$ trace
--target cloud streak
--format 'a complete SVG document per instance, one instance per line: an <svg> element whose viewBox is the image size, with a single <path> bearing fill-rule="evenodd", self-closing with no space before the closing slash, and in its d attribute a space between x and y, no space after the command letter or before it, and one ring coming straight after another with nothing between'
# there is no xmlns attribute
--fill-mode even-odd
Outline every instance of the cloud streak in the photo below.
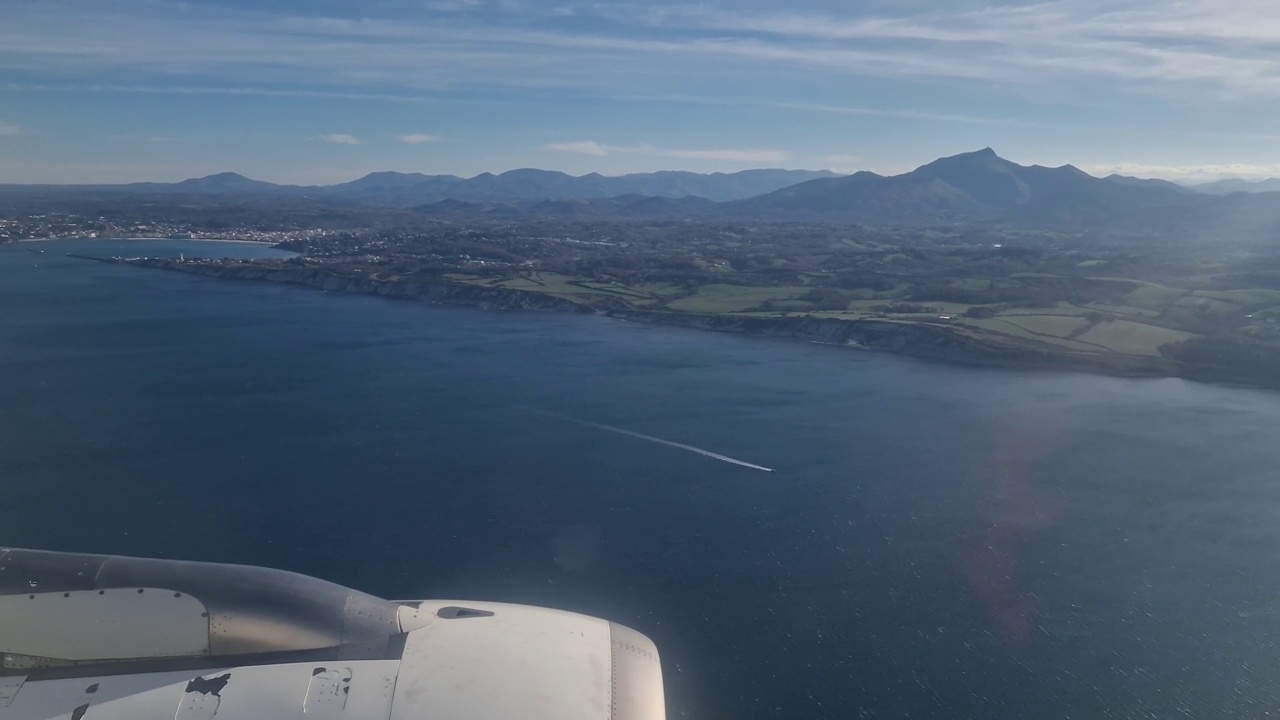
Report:
<svg viewBox="0 0 1280 720"><path fill-rule="evenodd" d="M876 108L857 106L842 106L807 103L772 103L773 107L810 112L844 115L896 118L934 122L982 125L1021 125L1026 123L1015 118L1003 117L989 117L888 108Z"/></svg>
<svg viewBox="0 0 1280 720"><path fill-rule="evenodd" d="M979 10L943 9L896 16L854 17L813 13L744 13L700 5L679 7L663 15L662 25L685 26L764 39L769 48L802 48L796 58L806 56L813 61L833 60L853 48L875 50L861 53L866 61L885 62L895 71L1028 82L1049 77L1108 77L1120 81L1201 82L1237 92L1280 93L1280 71L1276 38L1280 36L1280 4L1255 0L1185 0L1176 4L1151 0L1052 0L1041 3L987 6Z"/></svg>
<svg viewBox="0 0 1280 720"><path fill-rule="evenodd" d="M350 134L342 133L329 133L320 136L322 140L330 143L346 145L358 145L363 143L360 139Z"/></svg>
<svg viewBox="0 0 1280 720"><path fill-rule="evenodd" d="M782 163L790 159L790 154L784 151L764 149L668 149L646 145L626 146L608 145L589 140L548 144L544 148L555 151L601 157L619 154L640 155L702 161L717 161L731 163Z"/></svg>
<svg viewBox="0 0 1280 720"><path fill-rule="evenodd" d="M139 85L125 85L105 83L69 83L65 84L0 82L0 90L15 92L125 93L152 95L224 95L258 97L341 99L346 100L404 102L413 103L424 102L429 99L421 95L348 92L337 90L294 88L275 88L244 86Z"/></svg>
<svg viewBox="0 0 1280 720"><path fill-rule="evenodd" d="M1121 163L1107 164L1087 164L1080 166L1083 170L1097 176L1105 176L1113 173L1123 175L1149 178L1154 177L1173 181L1190 183L1207 182L1229 178L1240 178L1248 180L1259 180L1280 177L1280 164L1269 165L1234 163L1195 165L1177 165L1138 163Z"/></svg>
<svg viewBox="0 0 1280 720"><path fill-rule="evenodd" d="M863 160L860 156L852 154L846 154L838 153L824 156L821 160L827 168L835 172L844 173L849 173L854 171Z"/></svg>
<svg viewBox="0 0 1280 720"><path fill-rule="evenodd" d="M1053 80L1103 78L1126 84L1197 84L1229 95L1280 95L1280 4L1255 0L1187 0L1174 4L1153 0L1063 0L972 9L941 4L933 9L870 16L855 10L808 12L802 10L741 10L725 1L696 4L569 3L543 14L525 4L486 5L483 19L469 3L448 3L450 10L404 17L308 17L168 5L159 1L112 6L111 13L83 0L66 0L53 4L27 4L10 11L0 34L0 68L54 71L64 74L109 68L143 68L163 76L208 75L240 80L265 74L283 82L318 82L328 74L340 84L383 83L405 89L437 88L468 83L601 87L609 77L644 77L644 67L633 64L638 57L690 74L689 57L720 62L707 75L728 72L744 76L740 61L815 69L839 75L933 77L1033 85Z"/></svg>
<svg viewBox="0 0 1280 720"><path fill-rule="evenodd" d="M426 134L417 133L401 135L397 139L404 144L416 145L434 142L438 140L437 136Z"/></svg>
<svg viewBox="0 0 1280 720"><path fill-rule="evenodd" d="M594 141L574 141L568 142L554 143L547 145L546 149L562 152L602 157L606 156L613 152L625 151L625 148L611 147L603 145Z"/></svg>
<svg viewBox="0 0 1280 720"><path fill-rule="evenodd" d="M789 154L783 151L758 149L739 150L731 149L712 149L708 150L668 150L657 152L661 156L683 159L720 161L738 163L781 163L789 159Z"/></svg>
<svg viewBox="0 0 1280 720"><path fill-rule="evenodd" d="M8 124L0 123L0 137L10 137L20 135L20 130L17 126Z"/></svg>

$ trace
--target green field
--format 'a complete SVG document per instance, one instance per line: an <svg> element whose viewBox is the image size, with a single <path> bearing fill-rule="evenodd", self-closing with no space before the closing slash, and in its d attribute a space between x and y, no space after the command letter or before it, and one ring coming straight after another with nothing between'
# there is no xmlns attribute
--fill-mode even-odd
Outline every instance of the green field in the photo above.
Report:
<svg viewBox="0 0 1280 720"><path fill-rule="evenodd" d="M1058 346L1075 351L1096 353L1105 352L1104 348L1084 342L1032 331L1010 320L1021 318L1004 318L970 319L966 318L956 321L966 326L977 328L989 332L1007 335Z"/></svg>
<svg viewBox="0 0 1280 720"><path fill-rule="evenodd" d="M553 273L536 273L531 276L501 280L494 285L511 289L545 293L560 296L610 296L634 299L646 297L628 289L608 286L598 283L583 282L570 277Z"/></svg>
<svg viewBox="0 0 1280 720"><path fill-rule="evenodd" d="M1094 303L1087 306L1087 309L1095 310L1113 314L1128 316L1136 318L1153 318L1159 315L1158 311L1129 306L1099 303Z"/></svg>
<svg viewBox="0 0 1280 720"><path fill-rule="evenodd" d="M652 283L648 284L640 284L633 286L633 289L639 292L653 295L668 296L677 294L682 291L682 287L678 285L670 283Z"/></svg>
<svg viewBox="0 0 1280 720"><path fill-rule="evenodd" d="M1154 284L1144 284L1123 298L1120 304L1158 312L1173 304L1186 293L1186 291Z"/></svg>
<svg viewBox="0 0 1280 720"><path fill-rule="evenodd" d="M573 283L574 286L604 293L612 294L628 300L639 301L643 301L652 299L650 295L627 287L610 283L605 283L586 281L578 281Z"/></svg>
<svg viewBox="0 0 1280 720"><path fill-rule="evenodd" d="M1194 296L1209 298L1230 303L1244 307L1263 307L1280 305L1280 291L1261 289L1238 289L1240 290L1216 291L1195 291Z"/></svg>
<svg viewBox="0 0 1280 720"><path fill-rule="evenodd" d="M1002 304L979 306L953 302L897 300L913 287L896 279L897 288L878 297L851 300L843 310L816 310L807 298L822 278L816 277L814 285L752 286L708 282L690 292L687 285L671 283L649 283L630 286L552 273L528 273L516 278L491 278L463 273L449 274L450 280L477 285L540 292L586 304L609 296L635 307L663 308L680 312L761 316L798 315L844 320L881 318L886 321L949 324L957 332L969 332L990 337L994 334L1050 345L1078 353L1160 356L1160 346L1192 338L1193 334L1146 323L1159 316L1169 323L1188 313L1216 315L1257 311L1260 318L1272 306L1280 313L1280 292L1260 289L1221 291L1189 291L1146 282L1114 278L1098 278L1136 284L1136 288L1116 302L1078 305L1063 300L1046 307L1019 307ZM1015 273L1005 279L962 278L951 281L952 287L977 292L1046 276L1039 273ZM972 318L965 314L976 306L999 310L994 318ZM1110 319L1098 322L1097 312Z"/></svg>
<svg viewBox="0 0 1280 720"><path fill-rule="evenodd" d="M923 302L910 302L904 304L931 308L935 309L928 314L933 316L942 315L958 316L963 314L972 306L967 304L946 302L927 301ZM849 303L845 309L851 312L874 314L881 312L886 312L890 314L895 314L893 310L883 310L877 309L891 306L895 301L881 298L877 299L856 300Z"/></svg>
<svg viewBox="0 0 1280 720"><path fill-rule="evenodd" d="M785 287L753 287L717 284L701 285L694 295L674 300L667 304L668 308L684 312L707 313L733 313L745 311L759 306L767 300L790 300L810 292L811 288L799 286Z"/></svg>
<svg viewBox="0 0 1280 720"><path fill-rule="evenodd" d="M1089 321L1082 316L1030 315L1018 315L1008 314L995 318L1015 325L1035 334L1066 338L1077 332L1081 331L1089 325Z"/></svg>
<svg viewBox="0 0 1280 720"><path fill-rule="evenodd" d="M1231 302L1195 295L1186 295L1178 300L1173 306L1180 308L1205 313L1219 314L1224 313L1236 313L1241 311L1240 306Z"/></svg>
<svg viewBox="0 0 1280 720"><path fill-rule="evenodd" d="M1123 320L1101 323L1079 336L1080 341L1096 344L1116 352L1134 355L1159 355L1159 346L1184 340L1193 336L1189 333Z"/></svg>
<svg viewBox="0 0 1280 720"><path fill-rule="evenodd" d="M1039 308L1031 307L1018 307L1001 315L1018 316L1042 315L1053 316L1078 316L1082 315L1089 310L1089 308L1081 307L1065 302L1060 302L1050 307Z"/></svg>

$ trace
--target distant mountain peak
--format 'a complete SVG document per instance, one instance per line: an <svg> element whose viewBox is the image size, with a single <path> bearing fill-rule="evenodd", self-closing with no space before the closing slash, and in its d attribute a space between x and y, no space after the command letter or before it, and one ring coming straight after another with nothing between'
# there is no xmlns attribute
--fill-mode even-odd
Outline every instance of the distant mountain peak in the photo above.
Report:
<svg viewBox="0 0 1280 720"><path fill-rule="evenodd" d="M205 182L212 183L230 183L235 182L239 183L250 182L258 182L236 172L227 171L194 178L190 178L182 182L193 183L201 183Z"/></svg>
<svg viewBox="0 0 1280 720"><path fill-rule="evenodd" d="M1165 182L1097 178L1069 164L1058 167L1024 166L1000 157L991 147L938 159L910 172L886 178L860 173L842 178L813 180L748 201L747 210L763 216L848 219L863 223L916 223L994 221L1036 226L1054 226L1100 222L1150 206L1173 203L1187 191Z"/></svg>
<svg viewBox="0 0 1280 720"><path fill-rule="evenodd" d="M942 157L928 164L930 165L940 163L951 164L969 161L988 161L995 160L1009 162L1002 158L990 147L985 147L979 150Z"/></svg>
<svg viewBox="0 0 1280 720"><path fill-rule="evenodd" d="M949 170L961 168L1010 168L1018 166L1011 162L1002 158L991 148L987 147L980 150L939 158L917 169L916 172L925 172Z"/></svg>
<svg viewBox="0 0 1280 720"><path fill-rule="evenodd" d="M264 188L272 186L272 183L252 179L235 172L227 171L196 178L189 178L176 184L180 187L192 187L215 188Z"/></svg>
<svg viewBox="0 0 1280 720"><path fill-rule="evenodd" d="M384 178L421 177L425 177L423 174L418 172L408 173L396 171L374 171L367 174L359 179Z"/></svg>

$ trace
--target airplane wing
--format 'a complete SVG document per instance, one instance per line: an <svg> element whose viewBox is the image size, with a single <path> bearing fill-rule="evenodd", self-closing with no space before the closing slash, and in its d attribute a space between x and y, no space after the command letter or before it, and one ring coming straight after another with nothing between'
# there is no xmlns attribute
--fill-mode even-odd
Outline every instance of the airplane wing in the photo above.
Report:
<svg viewBox="0 0 1280 720"><path fill-rule="evenodd" d="M257 567L0 548L0 720L517 720L664 720L665 708L660 659L654 643L637 631L605 620L547 608L457 600L396 603L311 577Z"/></svg>

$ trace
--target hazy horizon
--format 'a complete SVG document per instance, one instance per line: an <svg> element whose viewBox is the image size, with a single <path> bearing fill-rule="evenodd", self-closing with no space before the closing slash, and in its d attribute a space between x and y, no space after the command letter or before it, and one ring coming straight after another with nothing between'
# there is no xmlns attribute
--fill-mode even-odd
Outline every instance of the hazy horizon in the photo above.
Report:
<svg viewBox="0 0 1280 720"><path fill-rule="evenodd" d="M402 175L453 176L466 180L485 175L500 176L507 173L529 170L548 172L562 172L576 178L597 175L609 178L666 172L690 172L702 174L733 174L745 172L773 171L790 172L830 172L839 175L850 175L861 170L839 171L823 168L774 167L761 166L717 171L684 170L676 167L632 173L612 173L593 170L577 173L550 168L514 167L501 170L487 170L471 175L460 175L456 173L376 169L362 172L358 175L329 182L303 183L279 182L232 169L217 170L203 174L159 179L153 178L102 183L81 182L28 183L0 181L0 185L42 184L57 185L108 185L138 183L170 184L225 175L236 175L249 180L262 181L284 186L307 187L322 187L342 184L358 180L370 175L389 173ZM1195 179L1175 178L1170 181L1188 187L1194 187L1211 184L1225 180L1249 183L1264 183L1275 178L1242 178L1238 176L1224 176L1212 179ZM1105 177L1112 174L1127 175L1119 171L1103 172L1077 165L1076 167L1095 177ZM912 172L920 166L889 173L878 173L886 176ZM999 157L1019 165L1034 165L1037 163L1024 163L1001 155L996 151ZM1140 179L1166 179L1155 176L1133 175ZM978 151L966 151L942 157L973 153Z"/></svg>

